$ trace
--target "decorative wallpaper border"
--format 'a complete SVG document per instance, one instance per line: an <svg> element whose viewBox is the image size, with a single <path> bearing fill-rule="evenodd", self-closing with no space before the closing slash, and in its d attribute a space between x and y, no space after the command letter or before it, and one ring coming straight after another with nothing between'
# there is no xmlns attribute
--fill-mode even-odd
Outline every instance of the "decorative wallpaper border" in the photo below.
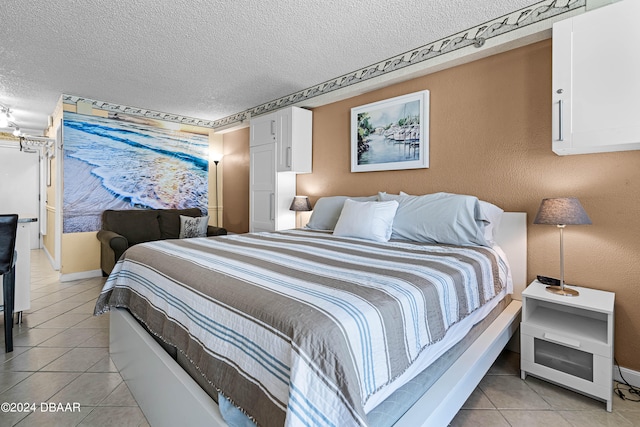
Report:
<svg viewBox="0 0 640 427"><path fill-rule="evenodd" d="M212 121L185 116L134 107L126 106L74 95L62 94L63 103L75 105L79 102L89 103L94 108L111 112L166 121L189 125L197 126L207 128L214 128L214 122Z"/></svg>
<svg viewBox="0 0 640 427"><path fill-rule="evenodd" d="M472 45L480 47L489 39L499 36L585 6L586 0L544 0L536 4L511 13L475 27L380 62L289 95L260 105L239 113L213 121L215 128L226 126L239 122L249 117L253 117L295 104L339 89L354 85L379 76L420 63L427 61L447 53Z"/></svg>
<svg viewBox="0 0 640 427"><path fill-rule="evenodd" d="M587 0L543 0L536 4L513 12L480 25L431 43L311 87L220 119L210 121L178 115L119 105L71 95L63 95L63 103L74 104L80 101L91 103L94 108L110 111L215 129L243 122L248 118L257 116L305 101L309 99L366 81L410 66L428 61L450 52L470 46L482 47L487 40L519 29L585 6Z"/></svg>

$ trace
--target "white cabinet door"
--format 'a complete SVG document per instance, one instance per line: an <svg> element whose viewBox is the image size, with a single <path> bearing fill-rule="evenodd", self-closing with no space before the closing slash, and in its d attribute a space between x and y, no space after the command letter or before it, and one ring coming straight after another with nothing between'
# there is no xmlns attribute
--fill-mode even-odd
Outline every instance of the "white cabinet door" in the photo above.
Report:
<svg viewBox="0 0 640 427"><path fill-rule="evenodd" d="M279 171L292 171L292 160L293 150L291 129L292 123L292 109L290 108L278 112L277 126L278 128L277 137L278 163L277 167Z"/></svg>
<svg viewBox="0 0 640 427"><path fill-rule="evenodd" d="M271 231L275 231L276 203L276 147L275 143L250 147L250 232Z"/></svg>
<svg viewBox="0 0 640 427"><path fill-rule="evenodd" d="M296 187L296 174L288 172L276 172L276 144L271 143L250 148L250 232L272 231L295 228L295 212L288 210L295 195Z"/></svg>
<svg viewBox="0 0 640 427"><path fill-rule="evenodd" d="M269 143L275 143L277 134L277 113L273 113L251 119L250 125L250 145L251 147Z"/></svg>
<svg viewBox="0 0 640 427"><path fill-rule="evenodd" d="M297 107L291 107L278 112L278 133L277 137L278 147L278 171L283 172L308 173L312 173L312 111Z"/></svg>
<svg viewBox="0 0 640 427"><path fill-rule="evenodd" d="M640 149L640 73L640 57L636 43L640 38L640 26L637 22L640 15L640 1L624 0L554 24L553 29L553 72L552 107L553 151L561 155Z"/></svg>

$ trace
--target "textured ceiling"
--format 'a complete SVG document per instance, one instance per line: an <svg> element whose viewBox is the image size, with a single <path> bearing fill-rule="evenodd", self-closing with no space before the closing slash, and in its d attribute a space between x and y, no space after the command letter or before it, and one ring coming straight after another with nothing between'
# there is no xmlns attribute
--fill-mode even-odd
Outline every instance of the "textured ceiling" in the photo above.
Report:
<svg viewBox="0 0 640 427"><path fill-rule="evenodd" d="M320 1L264 0L207 1L203 0L71 0L59 1L27 0L1 0L0 8L0 103L13 111L14 122L24 131L39 135L47 125L47 116L52 113L61 94L70 94L115 103L209 120L215 120L312 86L540 2L536 0L324 0Z"/></svg>

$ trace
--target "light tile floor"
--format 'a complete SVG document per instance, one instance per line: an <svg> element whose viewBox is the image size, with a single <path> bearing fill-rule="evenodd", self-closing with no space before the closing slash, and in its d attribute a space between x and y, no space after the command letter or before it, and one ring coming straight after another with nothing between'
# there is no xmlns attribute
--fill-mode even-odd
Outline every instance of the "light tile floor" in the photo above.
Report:
<svg viewBox="0 0 640 427"><path fill-rule="evenodd" d="M614 394L612 413L607 412L605 403L582 395L530 376L524 382L520 378L520 353L504 351L468 399L450 425L456 427L466 426L516 427L542 426L546 427L635 426L640 426L640 403L622 400Z"/></svg>
<svg viewBox="0 0 640 427"><path fill-rule="evenodd" d="M148 423L108 355L108 314L97 317L92 316L95 301L104 281L103 277L61 283L43 251L32 251L31 309L24 313L23 323L14 327L14 352L0 355L0 403L21 404L36 403L36 412L0 412L0 426L148 426ZM605 404L531 377L521 382L519 375L519 354L505 351L499 358L452 422L451 426L542 426L546 427L581 426L640 426L640 404L622 400L614 396L613 413L605 412ZM42 403L70 405L70 412L43 410ZM79 404L80 410L73 410L73 404ZM4 339L2 335L0 343L4 350Z"/></svg>
<svg viewBox="0 0 640 427"><path fill-rule="evenodd" d="M93 307L104 282L102 277L68 282L59 282L57 272L53 270L43 250L33 250L31 254L31 309L23 313L23 323L14 327L14 352L4 353L4 333L0 339L0 404L14 404L8 412L4 406L0 409L0 426L149 426L145 418L109 356L109 314L93 317ZM25 404L35 404L35 412L24 408Z"/></svg>

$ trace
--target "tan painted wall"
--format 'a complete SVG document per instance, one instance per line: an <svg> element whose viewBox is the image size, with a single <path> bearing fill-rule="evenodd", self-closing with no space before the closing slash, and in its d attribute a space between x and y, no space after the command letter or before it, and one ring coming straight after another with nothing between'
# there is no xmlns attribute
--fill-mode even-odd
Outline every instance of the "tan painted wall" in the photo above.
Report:
<svg viewBox="0 0 640 427"><path fill-rule="evenodd" d="M224 199L223 225L229 232L240 233L248 232L249 226L249 128L245 128L240 130L224 134L224 156L221 163L224 163L224 187L223 191Z"/></svg>
<svg viewBox="0 0 640 427"><path fill-rule="evenodd" d="M568 227L565 231L565 270L567 282L616 292L615 356L621 365L636 370L640 370L640 283L640 151L559 157L551 152L551 42L547 40L515 50L314 109L313 140L313 174L298 175L298 194L309 195L313 204L322 195L369 195L381 191L420 194L442 191L470 194L494 203L509 211L525 211L528 215L528 277L532 280L538 274L559 277L559 233L555 227L531 224L543 197L578 196L594 225ZM380 100L425 89L431 90L430 165L429 169L360 173L350 173L350 108ZM225 136L225 150L229 150L228 143L240 141L248 148L248 133L243 130L241 135ZM238 170L225 176L225 184L248 172ZM224 215L236 216L229 208ZM236 215L247 215L245 209Z"/></svg>

